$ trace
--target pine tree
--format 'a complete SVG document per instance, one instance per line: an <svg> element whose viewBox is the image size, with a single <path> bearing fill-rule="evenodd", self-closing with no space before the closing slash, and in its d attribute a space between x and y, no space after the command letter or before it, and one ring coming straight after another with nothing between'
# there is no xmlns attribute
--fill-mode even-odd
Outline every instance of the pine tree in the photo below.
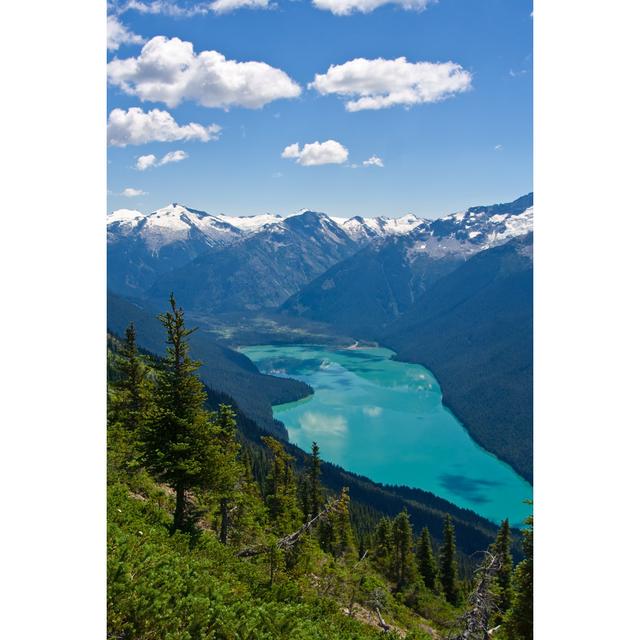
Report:
<svg viewBox="0 0 640 640"><path fill-rule="evenodd" d="M322 548L336 557L342 557L354 553L354 543L353 534L351 526L349 506L350 500L348 488L344 487L341 492L340 498L334 510L324 522L324 526L320 538Z"/></svg>
<svg viewBox="0 0 640 640"><path fill-rule="evenodd" d="M509 609L511 605L512 595L511 577L513 566L511 552L511 533L508 519L505 519L502 523L496 538L492 551L501 557L501 564L495 578L497 595L496 603L498 611L497 620L498 624L502 622L504 615Z"/></svg>
<svg viewBox="0 0 640 640"><path fill-rule="evenodd" d="M533 517L529 516L525 521L526 527L522 532L522 547L524 558L517 566L514 572L512 582L513 588L512 605L505 617L505 626L508 640L533 640Z"/></svg>
<svg viewBox="0 0 640 640"><path fill-rule="evenodd" d="M187 491L193 488L211 488L219 477L220 453L217 432L210 413L203 408L207 397L202 384L195 374L201 364L189 357L188 338L194 330L185 328L183 309L177 307L173 294L170 295L170 311L158 316L167 331L167 350L158 375L155 401L156 409L153 421L144 429L145 460L150 470L174 489L176 493L173 530L187 530Z"/></svg>
<svg viewBox="0 0 640 640"><path fill-rule="evenodd" d="M109 394L109 430L108 437L110 457L115 459L111 461L134 468L139 464L139 441L144 423L148 419L151 407L151 386L147 376L146 369L139 356L136 344L136 332L132 322L126 329L125 340L121 346L119 355L115 360L116 381L113 385L114 392Z"/></svg>
<svg viewBox="0 0 640 640"><path fill-rule="evenodd" d="M412 528L407 511L403 510L396 517L393 522L392 529L393 551L393 568L394 576L399 590L408 584L414 576L415 570L415 560L412 549L413 543L413 533Z"/></svg>
<svg viewBox="0 0 640 640"><path fill-rule="evenodd" d="M238 459L238 455L240 448L237 438L237 428L233 409L228 405L220 404L215 419L215 425L217 429L217 437L220 447L220 454L218 464L218 476L216 480L216 488L220 495L220 513L221 521L219 538L223 545L227 543L229 531L229 515L230 503L238 489L238 481L242 473L242 469Z"/></svg>
<svg viewBox="0 0 640 640"><path fill-rule="evenodd" d="M271 452L273 458L271 470L267 478L267 492L266 501L270 516L278 533L286 533L292 531L302 521L302 515L298 507L296 481L291 463L293 459L284 449L283 445L277 440L270 436L263 436L262 440Z"/></svg>
<svg viewBox="0 0 640 640"><path fill-rule="evenodd" d="M426 587L435 592L437 585L437 566L433 552L430 532L426 526L422 530L417 549L417 556L418 568L423 578Z"/></svg>
<svg viewBox="0 0 640 640"><path fill-rule="evenodd" d="M311 464L308 475L309 481L309 505L311 518L317 517L322 504L322 490L320 482L321 464L319 453L319 447L317 443L313 441L312 446Z"/></svg>
<svg viewBox="0 0 640 640"><path fill-rule="evenodd" d="M373 555L376 562L384 574L390 575L391 553L393 544L392 539L392 530L391 519L384 517L379 520L374 533L374 546Z"/></svg>
<svg viewBox="0 0 640 640"><path fill-rule="evenodd" d="M444 594L447 601L455 605L459 604L460 600L460 591L456 551L455 533L450 514L447 514L444 521L443 536L443 544L440 551L440 576Z"/></svg>

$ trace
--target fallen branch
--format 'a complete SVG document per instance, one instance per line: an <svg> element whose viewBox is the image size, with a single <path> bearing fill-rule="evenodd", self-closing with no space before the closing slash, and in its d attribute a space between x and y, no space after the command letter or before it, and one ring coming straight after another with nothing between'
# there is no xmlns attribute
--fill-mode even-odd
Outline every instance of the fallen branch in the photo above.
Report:
<svg viewBox="0 0 640 640"><path fill-rule="evenodd" d="M297 530L278 540L274 546L278 549L282 549L286 550L290 549L296 545L304 534L309 531L322 520L335 510L341 498L339 497L326 505L325 509L316 516L304 524ZM268 552L274 548L271 546L262 545L257 547L251 547L243 550L237 553L237 557L252 557Z"/></svg>

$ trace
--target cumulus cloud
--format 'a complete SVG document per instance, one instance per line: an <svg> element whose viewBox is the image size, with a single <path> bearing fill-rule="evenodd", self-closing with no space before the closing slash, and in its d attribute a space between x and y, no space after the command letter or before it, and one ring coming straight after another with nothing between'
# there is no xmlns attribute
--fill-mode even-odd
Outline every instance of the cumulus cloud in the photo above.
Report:
<svg viewBox="0 0 640 640"><path fill-rule="evenodd" d="M300 417L299 422L302 431L311 436L321 435L342 436L347 432L347 422L343 416L331 416L310 412L306 412Z"/></svg>
<svg viewBox="0 0 640 640"><path fill-rule="evenodd" d="M132 32L118 20L118 18L114 16L107 16L107 49L110 51L114 51L124 44L141 44L145 42L143 37Z"/></svg>
<svg viewBox="0 0 640 640"><path fill-rule="evenodd" d="M121 195L125 197L133 197L140 196L148 194L142 190L134 188L128 187L123 190L119 195Z"/></svg>
<svg viewBox="0 0 640 640"><path fill-rule="evenodd" d="M169 112L157 109L145 113L140 107L131 107L127 111L118 108L111 111L109 115L107 129L108 145L115 146L138 145L153 142L171 142L181 140L196 140L204 142L216 140L221 129L217 124L206 125L191 122L182 126L177 124L173 117Z"/></svg>
<svg viewBox="0 0 640 640"><path fill-rule="evenodd" d="M348 149L338 142L334 140L328 140L322 143L317 141L312 143L306 144L301 148L299 144L295 143L287 146L282 152L281 157L289 159L295 159L297 163L306 166L329 164L343 164L348 158Z"/></svg>
<svg viewBox="0 0 640 640"><path fill-rule="evenodd" d="M147 155L143 155L138 157L136 161L136 168L141 171L143 171L155 165L156 163L156 156L153 154L149 154Z"/></svg>
<svg viewBox="0 0 640 640"><path fill-rule="evenodd" d="M368 159L363 162L363 166L374 166L382 168L384 165L383 160L379 157L375 155L373 155Z"/></svg>
<svg viewBox="0 0 640 640"><path fill-rule="evenodd" d="M323 95L332 94L353 98L346 103L346 110L353 112L366 109L381 109L398 105L411 106L416 104L436 102L467 90L471 87L471 74L459 65L450 61L443 63L420 62L414 63L408 62L404 56L392 60L380 58L374 59L357 58L340 65L332 65L325 74L316 74L314 81L308 85Z"/></svg>
<svg viewBox="0 0 640 640"><path fill-rule="evenodd" d="M112 60L107 66L108 81L128 94L136 95L139 99L166 103L169 107L174 107L187 99L207 107L220 107L226 109L233 106L259 108L272 101L283 98L293 98L300 95L302 89L285 72L262 62L241 62L226 59L224 55L216 51L194 52L193 43L174 37L156 36L146 43L137 57Z"/></svg>
<svg viewBox="0 0 640 640"><path fill-rule="evenodd" d="M356 12L369 13L373 11L381 6L389 4L397 5L405 10L422 11L430 4L434 4L438 0L313 0L314 6L319 9L331 11L335 15L349 15Z"/></svg>
<svg viewBox="0 0 640 640"><path fill-rule="evenodd" d="M143 155L138 157L136 163L136 168L141 171L142 171L155 166L162 166L166 164L179 162L189 157L185 151L179 150L167 152L158 162L154 154Z"/></svg>

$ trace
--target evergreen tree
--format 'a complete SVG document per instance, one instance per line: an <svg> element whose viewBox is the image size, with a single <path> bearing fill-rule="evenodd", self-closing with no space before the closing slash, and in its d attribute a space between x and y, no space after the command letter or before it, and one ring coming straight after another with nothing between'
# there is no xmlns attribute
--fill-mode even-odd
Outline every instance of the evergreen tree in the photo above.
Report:
<svg viewBox="0 0 640 640"><path fill-rule="evenodd" d="M525 520L526 527L522 532L522 547L524 558L517 566L513 575L513 588L512 605L505 618L505 626L508 640L533 640L533 517L531 516Z"/></svg>
<svg viewBox="0 0 640 640"><path fill-rule="evenodd" d="M299 525L302 518L297 502L296 481L291 463L293 459L291 455L285 452L283 445L277 440L270 436L263 436L262 440L271 452L273 459L270 473L267 477L267 492L266 501L270 516L278 532L285 533L289 532Z"/></svg>
<svg viewBox="0 0 640 640"><path fill-rule="evenodd" d="M308 485L309 487L309 505L311 518L315 518L318 514L322 505L322 490L320 482L321 464L319 453L319 447L315 440L312 444L311 464L308 475L309 481Z"/></svg>
<svg viewBox="0 0 640 640"><path fill-rule="evenodd" d="M455 534L454 527L450 515L447 514L444 521L443 536L443 544L440 551L440 574L443 591L447 601L455 605L459 604L460 600L460 590L458 574Z"/></svg>
<svg viewBox="0 0 640 640"><path fill-rule="evenodd" d="M170 311L158 316L167 331L167 350L158 375L155 403L156 409L153 421L144 429L145 460L150 470L177 492L173 523L173 530L187 530L187 491L194 488L211 488L219 477L219 444L217 440L217 431L210 413L203 408L207 398L203 385L195 374L201 364L189 357L188 337L194 330L185 328L183 309L177 307L173 294L170 295Z"/></svg>
<svg viewBox="0 0 640 640"><path fill-rule="evenodd" d="M374 532L374 544L373 555L376 562L384 574L389 575L391 562L392 540L392 528L391 521L388 517L384 517L379 520Z"/></svg>
<svg viewBox="0 0 640 640"><path fill-rule="evenodd" d="M354 543L353 534L351 526L349 506L350 502L348 490L345 486L341 492L340 497L336 506L327 519L323 521L323 525L320 534L320 543L322 548L336 557L340 557L354 553Z"/></svg>
<svg viewBox="0 0 640 640"><path fill-rule="evenodd" d="M496 603L498 611L497 619L497 623L501 623L505 614L509 609L511 605L512 593L511 579L513 566L511 552L511 533L508 519L505 519L502 523L493 546L492 551L501 557L501 564L496 576Z"/></svg>
<svg viewBox="0 0 640 640"><path fill-rule="evenodd" d="M393 570L394 576L399 590L408 584L414 576L415 570L415 560L412 549L413 543L413 533L412 528L407 511L403 510L396 517L393 522L392 529L393 551Z"/></svg>
<svg viewBox="0 0 640 640"><path fill-rule="evenodd" d="M437 585L437 567L432 547L432 543L430 533L427 527L423 527L418 544L417 551L418 568L423 578L426 587L435 592Z"/></svg>
<svg viewBox="0 0 640 640"><path fill-rule="evenodd" d="M112 392L108 394L109 427L108 440L111 461L130 468L138 465L141 431L149 415L151 407L151 385L146 373L146 369L139 356L136 344L136 332L132 322L126 329L125 339L114 362L116 377Z"/></svg>
<svg viewBox="0 0 640 640"><path fill-rule="evenodd" d="M240 446L237 439L237 428L233 409L228 405L220 404L215 419L215 425L217 429L217 439L220 446L220 452L218 464L218 476L216 480L216 488L220 495L220 500L219 504L221 521L219 538L223 545L227 543L229 531L229 515L230 503L238 489L238 482L242 472L242 468L238 460Z"/></svg>

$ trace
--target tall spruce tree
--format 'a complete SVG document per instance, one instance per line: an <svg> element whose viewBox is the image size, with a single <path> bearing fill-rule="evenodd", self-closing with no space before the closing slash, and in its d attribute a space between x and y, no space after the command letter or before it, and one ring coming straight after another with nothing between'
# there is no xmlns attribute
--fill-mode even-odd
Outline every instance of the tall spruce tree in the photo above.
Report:
<svg viewBox="0 0 640 640"><path fill-rule="evenodd" d="M440 552L440 576L443 590L446 600L450 603L456 605L460 603L460 591L454 526L450 515L447 514L444 521L443 536L443 542Z"/></svg>
<svg viewBox="0 0 640 640"><path fill-rule="evenodd" d="M134 468L139 464L141 430L150 413L151 405L151 385L146 373L146 369L140 358L136 343L136 331L132 322L126 329L125 338L114 361L116 380L112 386L113 391L108 394L109 427L108 436L108 443L110 463L116 463L123 467Z"/></svg>
<svg viewBox="0 0 640 640"><path fill-rule="evenodd" d="M219 505L221 522L219 538L223 545L227 543L229 532L229 517L230 505L238 488L238 483L243 470L238 458L240 447L237 437L237 429L235 417L232 407L222 404L218 409L215 419L215 425L217 429L217 438L220 448L218 466L218 476L216 480L216 489L220 495Z"/></svg>
<svg viewBox="0 0 640 640"><path fill-rule="evenodd" d="M207 396L202 384L195 374L201 364L189 357L188 338L195 329L186 329L183 310L177 307L175 297L170 294L170 311L158 316L167 333L167 350L157 377L154 418L144 430L145 460L150 470L174 489L176 496L173 524L173 530L187 530L187 491L194 488L211 488L219 477L220 453L216 427L210 413L204 407Z"/></svg>
<svg viewBox="0 0 640 640"><path fill-rule="evenodd" d="M505 616L505 626L507 638L511 640L533 640L533 522L533 515L525 520L526 527L522 531L522 547L524 558L516 567L512 581L513 591L511 608Z"/></svg>
<svg viewBox="0 0 640 640"><path fill-rule="evenodd" d="M316 518L322 505L322 488L320 483L321 463L318 444L314 441L312 444L311 459L308 476L309 482L309 505L311 518Z"/></svg>
<svg viewBox="0 0 640 640"><path fill-rule="evenodd" d="M393 568L394 576L399 590L408 584L414 576L415 570L415 560L412 549L413 545L413 531L407 511L403 510L395 518L392 525L393 555Z"/></svg>
<svg viewBox="0 0 640 640"><path fill-rule="evenodd" d="M495 577L496 589L496 603L498 612L496 618L498 624L502 622L506 613L509 609L511 605L512 595L512 587L511 583L513 566L511 551L511 534L508 518L501 523L492 551L500 556L500 567Z"/></svg>
<svg viewBox="0 0 640 640"><path fill-rule="evenodd" d="M267 477L267 493L266 500L269 513L277 531L281 533L288 533L301 523L302 517L297 501L297 489L295 475L291 464L293 459L284 449L283 445L277 440L270 436L263 436L262 440L272 453L272 463L271 470Z"/></svg>
<svg viewBox="0 0 640 640"><path fill-rule="evenodd" d="M433 553L431 537L428 528L424 527L421 532L417 548L417 556L418 568L426 586L430 590L435 591L437 586L437 564Z"/></svg>

